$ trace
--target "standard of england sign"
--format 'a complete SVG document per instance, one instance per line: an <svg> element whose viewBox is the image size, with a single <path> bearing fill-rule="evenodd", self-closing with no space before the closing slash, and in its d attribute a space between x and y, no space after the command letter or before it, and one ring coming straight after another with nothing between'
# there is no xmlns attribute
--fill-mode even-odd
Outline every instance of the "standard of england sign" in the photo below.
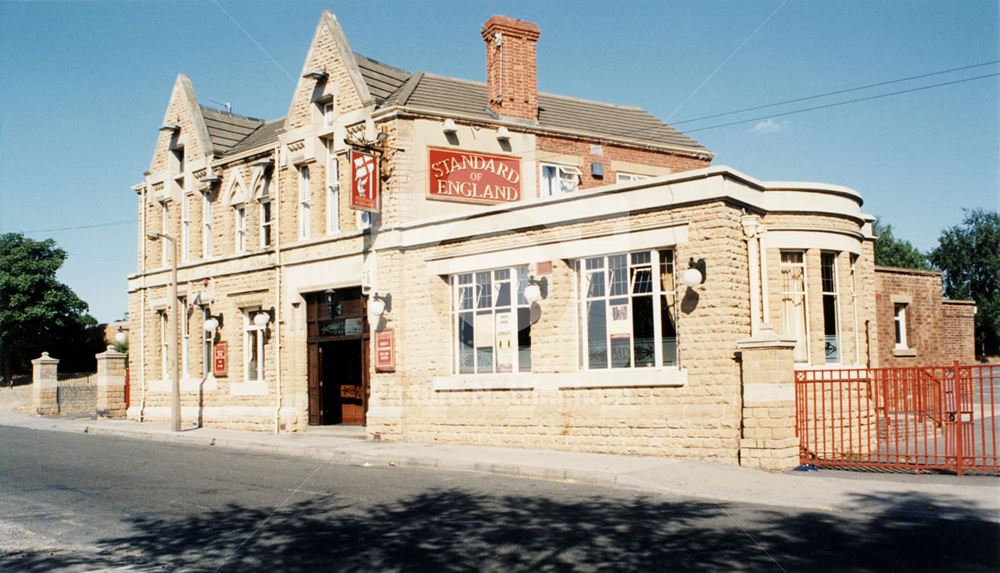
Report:
<svg viewBox="0 0 1000 573"><path fill-rule="evenodd" d="M373 155L352 150L350 154L351 172L352 183L351 188L351 207L355 209L375 213L379 213L379 205L378 164L377 160Z"/></svg>

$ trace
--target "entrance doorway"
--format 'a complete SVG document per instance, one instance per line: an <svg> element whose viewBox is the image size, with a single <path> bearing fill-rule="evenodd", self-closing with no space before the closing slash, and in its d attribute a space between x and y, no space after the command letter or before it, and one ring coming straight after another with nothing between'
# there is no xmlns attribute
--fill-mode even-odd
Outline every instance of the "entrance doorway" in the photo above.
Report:
<svg viewBox="0 0 1000 573"><path fill-rule="evenodd" d="M308 326L308 367L309 424L313 426L339 424L364 425L369 393L369 336L365 311L366 301L359 287L306 294Z"/></svg>

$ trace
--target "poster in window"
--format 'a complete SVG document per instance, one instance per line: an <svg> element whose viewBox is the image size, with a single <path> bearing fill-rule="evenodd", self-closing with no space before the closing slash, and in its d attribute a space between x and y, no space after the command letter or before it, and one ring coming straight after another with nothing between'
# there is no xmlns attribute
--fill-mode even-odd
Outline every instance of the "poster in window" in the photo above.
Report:
<svg viewBox="0 0 1000 573"><path fill-rule="evenodd" d="M501 313L496 315L495 324L496 372L512 372L512 349L513 323L511 313Z"/></svg>
<svg viewBox="0 0 1000 573"><path fill-rule="evenodd" d="M494 317L492 314L479 314L475 316L474 329L474 347L479 348L488 347L492 348L494 344L494 332L495 334Z"/></svg>
<svg viewBox="0 0 1000 573"><path fill-rule="evenodd" d="M629 309L628 304L612 304L610 307L608 330L611 339L629 339L631 331L631 323L629 319Z"/></svg>
<svg viewBox="0 0 1000 573"><path fill-rule="evenodd" d="M378 161L374 155L351 150L350 156L352 184L351 189L351 205L353 209L375 213L379 212L379 202Z"/></svg>
<svg viewBox="0 0 1000 573"><path fill-rule="evenodd" d="M358 335L363 333L363 320L360 318L349 318L344 321L344 335Z"/></svg>

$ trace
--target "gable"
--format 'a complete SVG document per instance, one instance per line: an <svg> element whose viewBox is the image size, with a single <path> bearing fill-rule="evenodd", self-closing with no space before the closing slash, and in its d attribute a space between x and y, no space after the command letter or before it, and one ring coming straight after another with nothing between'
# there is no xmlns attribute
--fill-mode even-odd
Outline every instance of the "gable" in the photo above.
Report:
<svg viewBox="0 0 1000 573"><path fill-rule="evenodd" d="M181 128L174 132L163 130L159 131L149 171L155 173L169 169L169 155L174 148L183 147L186 160L202 158L213 153L213 148L197 97L190 79L185 74L179 74L175 81L164 117L161 125L176 125Z"/></svg>

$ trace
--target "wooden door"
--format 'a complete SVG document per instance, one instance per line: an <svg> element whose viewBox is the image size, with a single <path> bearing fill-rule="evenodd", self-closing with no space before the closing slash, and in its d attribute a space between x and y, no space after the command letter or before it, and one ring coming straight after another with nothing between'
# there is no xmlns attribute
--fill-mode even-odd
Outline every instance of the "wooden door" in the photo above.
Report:
<svg viewBox="0 0 1000 573"><path fill-rule="evenodd" d="M361 352L362 340L353 340L335 343L338 348L337 358L341 366L338 370L340 392L341 414L341 422L347 424L364 424L364 408L365 397L364 378L362 373L363 353Z"/></svg>
<svg viewBox="0 0 1000 573"><path fill-rule="evenodd" d="M308 345L308 407L309 425L321 425L323 422L322 411L322 384L320 373L321 354L318 344L312 343Z"/></svg>

